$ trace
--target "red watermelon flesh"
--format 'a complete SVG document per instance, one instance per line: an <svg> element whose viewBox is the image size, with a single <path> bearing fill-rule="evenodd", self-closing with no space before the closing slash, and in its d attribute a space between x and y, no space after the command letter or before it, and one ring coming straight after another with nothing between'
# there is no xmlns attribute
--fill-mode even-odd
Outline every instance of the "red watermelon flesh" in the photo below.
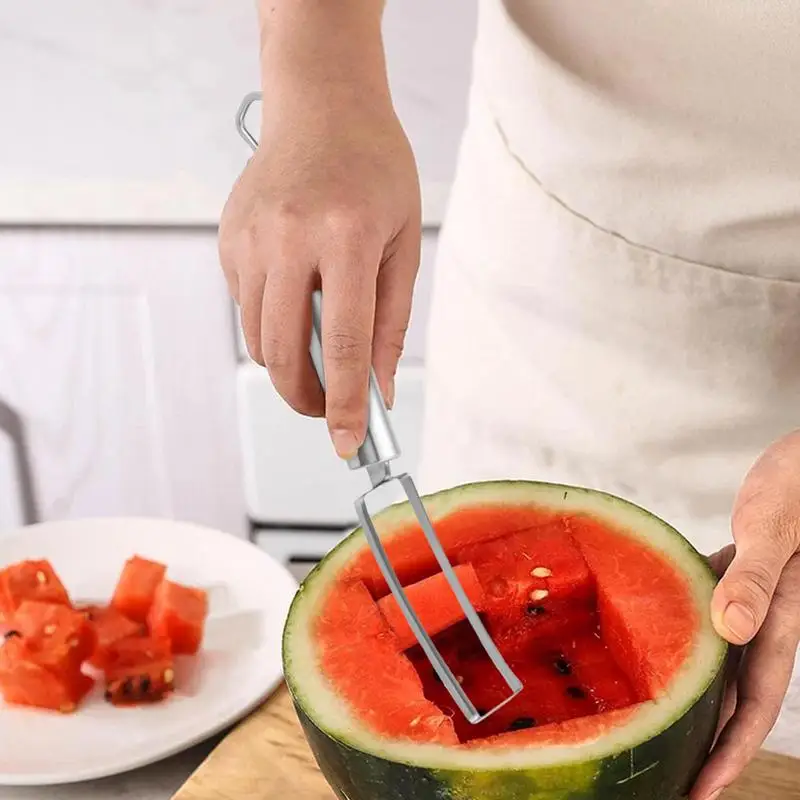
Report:
<svg viewBox="0 0 800 800"><path fill-rule="evenodd" d="M105 669L111 647L119 641L132 637L142 636L145 632L145 626L129 619L112 606L87 605L79 609L95 632L96 644L94 649L89 658L89 663L96 668Z"/></svg>
<svg viewBox="0 0 800 800"><path fill-rule="evenodd" d="M79 669L84 660L90 656L96 646L96 633L81 612L64 605L26 600L20 604L13 617L14 629L24 637L28 647L39 653L42 659L47 659L59 665L69 665Z"/></svg>
<svg viewBox="0 0 800 800"><path fill-rule="evenodd" d="M167 568L164 564L135 555L126 561L115 588L110 606L134 622L145 623L157 590L165 578Z"/></svg>
<svg viewBox="0 0 800 800"><path fill-rule="evenodd" d="M358 582L340 585L332 595L317 623L320 636L321 655L326 674L345 694L358 710L359 716L377 727L406 732L410 738L452 744L458 742L452 723L438 707L424 696L422 680L409 659L401 651L400 642L387 623L364 583Z"/></svg>
<svg viewBox="0 0 800 800"><path fill-rule="evenodd" d="M0 570L0 622L10 624L14 612L24 600L32 600L70 606L70 600L67 591L49 561L45 559L19 561Z"/></svg>
<svg viewBox="0 0 800 800"><path fill-rule="evenodd" d="M525 689L507 705L476 726L466 721L414 640L393 599L363 554L339 575L314 625L322 670L361 720L379 734L452 745L519 741L565 741L597 732L658 694L679 669L693 643L698 620L688 583L665 558L642 543L593 519L577 516L558 519L529 507L526 518L492 509L471 510L481 519L470 524L466 510L452 515L467 526L461 536L456 524L436 526L447 554L471 587L468 592L496 643ZM397 571L415 608L427 609L421 620L479 711L489 710L508 697L510 691L480 645L415 529L390 539ZM664 620L664 607L674 608L675 614ZM487 525L490 510L497 514L493 525Z"/></svg>
<svg viewBox="0 0 800 800"><path fill-rule="evenodd" d="M454 554L474 543L483 543L535 527L543 527L560 521L560 515L539 509L533 512L529 507L503 506L473 507L458 509L438 521L435 526L438 539L450 559L454 560ZM419 525L409 525L405 531L383 543L387 556L403 586L410 585L439 572L439 566ZM357 556L340 577L345 582L359 580L365 583L374 597L379 598L388 594L389 590L377 563L369 550L365 550Z"/></svg>
<svg viewBox="0 0 800 800"><path fill-rule="evenodd" d="M472 564L486 592L486 615L496 631L518 625L528 618L536 623L531 628L531 634L538 627L546 624L545 615L536 615L535 610L538 606L548 608L555 604L562 608L583 607L589 612L593 607L594 593L594 581L580 550L570 537L565 535L563 523L555 523L519 532L493 541L473 544L458 551L455 559L462 564Z"/></svg>
<svg viewBox="0 0 800 800"><path fill-rule="evenodd" d="M568 521L569 533L578 544L586 561L597 580L597 606L603 622L603 638L619 663L624 665L640 694L651 697L660 693L687 657L694 643L692 633L699 625L699 615L684 580L660 555L628 537L618 536L610 547L606 528L591 518L575 517ZM625 586L625 592L615 590Z"/></svg>
<svg viewBox="0 0 800 800"><path fill-rule="evenodd" d="M42 641L30 641L21 636L15 636L4 643L0 650L0 693L7 704L39 707L68 713L73 711L94 685L94 680L80 671L80 666L64 658L63 650L56 646L51 649Z"/></svg>
<svg viewBox="0 0 800 800"><path fill-rule="evenodd" d="M173 654L196 654L201 647L208 610L208 596L206 591L199 588L187 586L166 579L161 582L156 590L147 620L152 634L169 640Z"/></svg>
<svg viewBox="0 0 800 800"><path fill-rule="evenodd" d="M462 609L454 593L448 589L448 583L443 573L439 573L403 589L408 601L427 633L432 636L445 630L465 617ZM416 644L417 640L414 633L408 624L397 600L391 594L382 598L378 603L381 613L398 638L401 649L406 649ZM468 599L477 612L484 610L486 605L485 593L476 573L470 563L454 567L454 572ZM436 602L429 602L434 597Z"/></svg>

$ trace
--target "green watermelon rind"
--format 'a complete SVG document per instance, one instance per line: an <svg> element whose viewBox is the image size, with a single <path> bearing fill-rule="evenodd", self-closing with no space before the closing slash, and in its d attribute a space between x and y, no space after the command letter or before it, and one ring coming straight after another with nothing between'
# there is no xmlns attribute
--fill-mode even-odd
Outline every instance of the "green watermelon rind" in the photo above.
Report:
<svg viewBox="0 0 800 800"><path fill-rule="evenodd" d="M690 710L665 731L632 749L619 754L589 761L528 769L434 769L388 760L359 749L326 733L310 718L301 704L295 699L295 709L317 763L328 781L342 800L591 800L603 798L615 800L677 800L686 797L704 761L713 741L724 684L724 673L720 672L714 682Z"/></svg>
<svg viewBox="0 0 800 800"><path fill-rule="evenodd" d="M694 652L663 698L645 705L628 721L599 739L575 745L475 750L388 741L365 728L351 713L315 667L313 644L308 632L316 601L321 598L328 581L367 544L362 529L356 528L319 563L303 582L290 608L283 636L284 675L304 731L323 772L342 800L568 800L599 797L670 800L684 796L712 745L723 693L727 643L714 632L708 609L717 578L704 558L669 524L639 506L607 493L562 484L522 481L492 481L465 485L424 497L425 508L433 521L459 508L491 504L530 505L572 513L588 513L634 536L643 537L684 572L692 585L701 619ZM412 518L410 506L402 502L373 517L384 539Z"/></svg>

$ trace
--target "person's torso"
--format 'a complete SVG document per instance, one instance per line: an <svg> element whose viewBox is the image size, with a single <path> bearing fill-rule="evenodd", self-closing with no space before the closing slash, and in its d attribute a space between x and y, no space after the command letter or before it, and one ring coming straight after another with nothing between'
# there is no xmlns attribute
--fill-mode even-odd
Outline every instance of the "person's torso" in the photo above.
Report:
<svg viewBox="0 0 800 800"><path fill-rule="evenodd" d="M755 458L771 441L796 427L800 372L800 147L800 106L793 83L800 72L800 19L796 3L760 0L482 0L469 119L439 244L427 336L425 422L420 484L425 492L469 481L520 477L600 488L638 503L677 526L701 551L708 553L730 542L730 513L738 487ZM799 755L800 673L769 746Z"/></svg>
<svg viewBox="0 0 800 800"><path fill-rule="evenodd" d="M795 4L778 0L743 3L736 0L651 0L615 0L602 4L579 0L482 0L475 68L475 80L482 84L511 150L546 188L574 211L633 242L672 255L743 272L788 279L800 278L800 109L796 81L800 71L800 15Z"/></svg>

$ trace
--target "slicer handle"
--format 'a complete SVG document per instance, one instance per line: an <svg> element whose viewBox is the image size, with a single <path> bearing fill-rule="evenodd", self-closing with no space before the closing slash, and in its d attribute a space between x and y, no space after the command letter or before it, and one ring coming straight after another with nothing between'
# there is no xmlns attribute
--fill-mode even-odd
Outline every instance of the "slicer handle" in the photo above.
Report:
<svg viewBox="0 0 800 800"><path fill-rule="evenodd" d="M368 403L368 425L365 440L355 457L347 462L350 469L357 469L390 461L400 456L400 449L390 423L387 411L373 369L370 368ZM312 294L312 332L310 350L313 363L323 389L325 385L321 338L322 304L322 293L318 290Z"/></svg>

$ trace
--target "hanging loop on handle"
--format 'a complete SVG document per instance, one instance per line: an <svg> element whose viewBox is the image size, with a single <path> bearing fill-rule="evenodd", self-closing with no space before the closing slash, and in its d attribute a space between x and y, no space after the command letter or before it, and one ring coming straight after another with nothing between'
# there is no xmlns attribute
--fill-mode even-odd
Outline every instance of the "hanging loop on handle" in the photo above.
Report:
<svg viewBox="0 0 800 800"><path fill-rule="evenodd" d="M256 102L261 100L262 96L262 92L251 92L244 97L237 111L236 118L236 128L239 134L254 152L258 147L258 141L249 130L246 123L246 116L251 106Z"/></svg>

